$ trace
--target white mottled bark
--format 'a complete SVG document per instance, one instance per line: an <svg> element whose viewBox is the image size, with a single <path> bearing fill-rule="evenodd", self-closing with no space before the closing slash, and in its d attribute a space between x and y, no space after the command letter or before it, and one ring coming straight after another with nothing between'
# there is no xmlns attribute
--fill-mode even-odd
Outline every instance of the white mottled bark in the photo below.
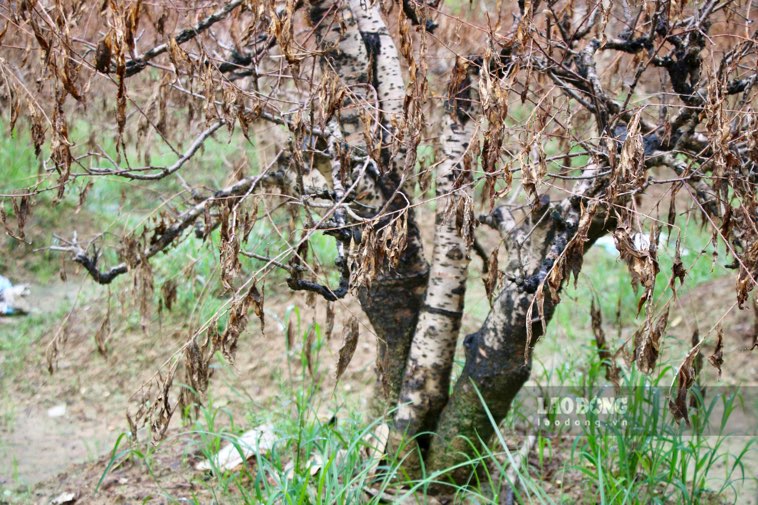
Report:
<svg viewBox="0 0 758 505"><path fill-rule="evenodd" d="M389 156L394 127L402 122L405 88L398 51L382 17L379 5L357 0L312 0L310 14L320 48L324 50L323 66L331 67L349 92L348 100L367 100L364 107L379 124L373 123L362 129L359 121L366 121L366 116L348 115L344 107L340 112L340 128L348 144L361 150L367 148L365 140L357 137L367 130L376 133L376 146L381 145L381 159L375 159L382 172L368 177L361 167L353 167L353 178L361 177L352 194L360 196L361 206L352 209L362 217L372 217L381 209L390 217L406 211L408 227L406 245L396 265L382 265L382 270L370 285L359 289L360 301L377 334L377 410L382 412L396 403L419 309L422 303L428 276L428 269L413 211L408 205L409 199L401 192L403 162L397 161L400 156ZM388 219L381 219L374 224L377 229L385 225ZM337 184L334 194L340 194L342 188ZM336 179L336 171L332 165L332 178Z"/></svg>
<svg viewBox="0 0 758 505"><path fill-rule="evenodd" d="M356 17L359 30L366 36L375 36L378 50L376 56L376 85L385 124L390 125L393 121L402 118L405 95L404 81L402 75L399 55L393 39L381 15L379 1L370 6L366 0L349 0L350 7Z"/></svg>
<svg viewBox="0 0 758 505"><path fill-rule="evenodd" d="M324 52L321 62L322 72L331 73L337 77L347 93L340 108L340 125L343 136L351 145L365 145L360 136L359 119L359 110L364 102L369 99L366 85L369 79L369 57L367 49L359 29L357 21L350 8L343 1L315 0L311 2L310 17L316 27L315 31L319 46Z"/></svg>
<svg viewBox="0 0 758 505"><path fill-rule="evenodd" d="M396 429L408 436L434 428L435 420L447 401L453 359L463 311L472 228L470 205L474 187L468 183L464 167L464 157L476 124L472 121L461 124L448 114L442 149L444 159L437 170L436 183L438 200L437 205L434 247L429 281L425 301L420 314L407 365L396 418Z"/></svg>

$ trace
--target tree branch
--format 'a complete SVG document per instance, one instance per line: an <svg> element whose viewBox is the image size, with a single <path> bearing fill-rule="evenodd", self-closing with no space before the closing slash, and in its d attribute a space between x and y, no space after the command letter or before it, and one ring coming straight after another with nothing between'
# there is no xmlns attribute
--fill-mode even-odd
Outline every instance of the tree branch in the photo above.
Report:
<svg viewBox="0 0 758 505"><path fill-rule="evenodd" d="M245 178L225 188L218 191L178 216L172 225L167 227L161 234L151 239L151 245L144 250L138 262L149 259L168 248L192 224L209 209L228 198L243 196L255 189L260 181L264 178L266 171L258 175ZM109 284L117 277L129 271L129 266L124 262L104 271L97 268L99 256L99 251L95 250L93 255L88 255L85 249L79 246L75 238L66 246L50 246L50 251L69 252L73 254L73 260L83 266L95 281L101 284Z"/></svg>
<svg viewBox="0 0 758 505"><path fill-rule="evenodd" d="M205 18L192 28L188 28L177 34L174 38L175 42L180 45L194 38L218 22L226 18L228 14L243 4L243 0L233 0L223 7ZM140 57L126 62L126 77L130 77L142 71L147 65L149 61L166 52L169 46L166 42L150 49Z"/></svg>
<svg viewBox="0 0 758 505"><path fill-rule="evenodd" d="M188 161L193 157L204 143L210 137L220 128L227 123L223 120L219 120L210 127L204 131L194 140L190 146L175 163L168 167L161 167L153 166L116 170L104 168L91 168L87 169L88 174L76 174L78 175L117 176L135 180L158 180L168 176L180 170L184 165ZM155 174L146 174L134 173L144 171L159 171Z"/></svg>

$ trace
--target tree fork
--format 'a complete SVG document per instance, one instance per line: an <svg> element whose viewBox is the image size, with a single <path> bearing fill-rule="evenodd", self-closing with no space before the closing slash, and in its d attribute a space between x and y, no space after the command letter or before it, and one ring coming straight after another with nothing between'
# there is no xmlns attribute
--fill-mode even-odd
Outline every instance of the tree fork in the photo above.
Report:
<svg viewBox="0 0 758 505"><path fill-rule="evenodd" d="M538 227L542 240L536 240L526 253L532 257L527 262L538 267L531 270L529 279L512 280L501 290L482 328L464 338L466 362L448 403L442 413L425 459L427 472L441 471L456 466L446 477L458 484L465 484L474 468L463 463L471 459L471 446L487 445L501 420L508 414L513 400L530 376L532 349L547 326L559 301L546 290L539 310L530 310L530 306L537 308L540 304L533 279L540 279L538 284L543 286L553 268L560 268L558 262L575 240L584 241L572 270L580 268L584 253L599 238L615 226L615 220L602 211L592 216L586 234L578 228L582 215L581 198L572 197L551 209L551 217Z"/></svg>

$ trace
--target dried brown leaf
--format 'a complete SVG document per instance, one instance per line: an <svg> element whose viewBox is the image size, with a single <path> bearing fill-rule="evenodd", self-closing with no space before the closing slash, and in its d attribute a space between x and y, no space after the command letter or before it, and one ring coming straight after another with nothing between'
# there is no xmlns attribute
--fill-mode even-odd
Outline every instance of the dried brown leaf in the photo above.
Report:
<svg viewBox="0 0 758 505"><path fill-rule="evenodd" d="M353 315L350 319L347 326L347 330L341 347L339 353L339 358L337 367L336 380L339 381L351 361L356 350L359 337L359 324L357 319Z"/></svg>
<svg viewBox="0 0 758 505"><path fill-rule="evenodd" d="M95 66L96 70L102 73L109 73L112 57L112 42L110 39L111 35L110 31L98 44L95 57Z"/></svg>
<svg viewBox="0 0 758 505"><path fill-rule="evenodd" d="M613 384L616 389L620 388L620 371L616 363L615 358L609 351L606 336L603 328L602 317L602 313L600 307L596 304L596 300L593 296L590 309L591 319L591 323L598 351L598 355L606 371L606 378Z"/></svg>
<svg viewBox="0 0 758 505"><path fill-rule="evenodd" d="M714 353L710 356L708 358L709 363L717 369L719 378L721 377L722 371L721 367L723 363L723 331L720 326L717 330L717 341Z"/></svg>
<svg viewBox="0 0 758 505"><path fill-rule="evenodd" d="M294 347L295 336L296 332L294 322L290 321L287 326L286 339L287 349L290 350Z"/></svg>
<svg viewBox="0 0 758 505"><path fill-rule="evenodd" d="M620 224L613 233L616 247L620 254L621 259L627 264L631 277L632 286L636 287L641 285L645 291L639 300L637 310L638 315L646 302L652 299L656 276L659 272L659 266L657 258L657 246L658 234L655 225L651 229L648 247L635 245L631 232L631 227L627 224Z"/></svg>
<svg viewBox="0 0 758 505"><path fill-rule="evenodd" d="M251 305L254 311L254 313L259 320L261 324L261 331L263 332L265 329L264 297L264 293L258 290L257 286L253 284L248 292L247 298L249 305Z"/></svg>
<svg viewBox="0 0 758 505"><path fill-rule="evenodd" d="M495 248L489 256L487 263L487 272L483 279L485 290L491 307L492 305L495 292L498 285L503 275L499 270L498 259L499 248Z"/></svg>
<svg viewBox="0 0 758 505"><path fill-rule="evenodd" d="M94 185L94 182L90 179L82 190L79 195L79 200L76 209L74 210L74 214L78 214L80 212L86 201L87 196L89 192Z"/></svg>
<svg viewBox="0 0 758 505"><path fill-rule="evenodd" d="M106 314L97 331L94 337L99 354L105 358L107 355L107 348L106 344L111 334L111 319L110 296L110 291L109 294Z"/></svg>
<svg viewBox="0 0 758 505"><path fill-rule="evenodd" d="M678 278L680 285L683 284L686 273L687 273L683 265L681 258L681 251L680 247L681 243L681 237L677 238L676 246L675 255L672 267L672 276L669 282L669 286L670 286L672 290L675 290L675 282Z"/></svg>
<svg viewBox="0 0 758 505"><path fill-rule="evenodd" d="M313 345L314 347L316 333L313 325L311 325L308 331L305 343L304 350L308 372L311 379L315 379L315 366L313 352Z"/></svg>
<svg viewBox="0 0 758 505"><path fill-rule="evenodd" d="M686 399L688 391L694 383L696 376L694 365L695 360L700 350L702 342L700 342L691 349L680 366L677 373L677 393L675 398L670 398L669 403L669 408L673 415L675 420L679 421L683 418L689 427L689 418Z"/></svg>
<svg viewBox="0 0 758 505"><path fill-rule="evenodd" d="M698 387L700 394L700 398L704 398L706 388L700 385L700 372L702 371L704 359L702 352L702 348L699 348L693 363L693 369L695 377L695 386ZM689 407L696 409L703 404L698 401L698 396L690 393ZM692 347L698 346L700 342L699 329L696 327L691 338L691 343Z"/></svg>
<svg viewBox="0 0 758 505"><path fill-rule="evenodd" d="M174 303L177 297L177 283L173 280L168 280L162 285L161 289L162 301L163 305L167 310L171 311Z"/></svg>
<svg viewBox="0 0 758 505"><path fill-rule="evenodd" d="M327 302L326 307L325 337L327 341L331 340L334 328L335 319L334 302Z"/></svg>
<svg viewBox="0 0 758 505"><path fill-rule="evenodd" d="M640 370L644 373L650 373L653 371L660 352L660 339L667 326L668 321L669 309L667 308L664 314L659 317L653 324L650 318L647 318L645 324L634 334L635 360Z"/></svg>

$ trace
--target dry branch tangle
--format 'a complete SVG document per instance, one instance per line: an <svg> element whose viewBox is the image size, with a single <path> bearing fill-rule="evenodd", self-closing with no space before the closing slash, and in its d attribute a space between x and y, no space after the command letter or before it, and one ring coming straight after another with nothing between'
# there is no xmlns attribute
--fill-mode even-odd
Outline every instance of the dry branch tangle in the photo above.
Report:
<svg viewBox="0 0 758 505"><path fill-rule="evenodd" d="M152 288L151 259L189 237L191 226L202 240L219 227L224 288L237 291L230 309L234 320L221 335L205 327L185 344L185 374L204 389L210 355L204 341L231 354L251 308L262 314L263 297L255 288L273 267L288 271L288 286L336 300L355 292L377 335L377 411L396 408L393 444L427 430L437 433L419 440L427 469L440 470L466 460L470 440L486 442L493 429L479 396L499 422L530 373L531 350L549 322L564 282L579 274L586 249L602 234L613 232L621 256L644 291L635 310L646 313L635 354L644 370L653 370L667 319L654 298L659 230L681 231L682 197L733 256L739 305L745 304L758 276L758 145L756 31L748 23L750 0L623 2L485 2L486 17L471 9L457 18L446 4L350 0L187 2L187 12L171 12L168 3L112 0L91 4L64 0L0 6L6 26L0 37L0 82L12 129L25 115L42 169L39 181L0 208L7 234L21 239L34 196L52 189L63 199L82 180L116 176L140 182L178 180L185 192L171 202L172 211L123 238L121 262L112 267L99 266L98 237L86 243L73 239L54 248L69 253L101 284L134 270L145 301ZM458 338L474 233L498 235L505 248L488 281L494 299L483 327L463 340L467 362L449 397L450 371ZM219 191L206 193L194 176L205 168L198 162L208 140L235 129L257 142L258 173L243 163ZM308 243L316 232L336 237L339 286L331 286L313 263ZM266 218L281 235L282 247L269 256L243 250L251 231ZM175 408L170 392L176 361L157 385L149 414L158 417L158 433ZM69 133L72 118L100 113L113 124L79 145ZM435 183L434 243L428 264L418 224L432 179ZM666 187L671 201L667 216L645 216L639 200L654 187ZM162 143L177 156L174 165L133 167L133 157L149 158L151 143ZM243 271L240 255L264 260L262 268ZM479 231L473 215L477 205L494 231ZM433 162L417 159L422 146L437 145ZM644 232L651 244L638 249L631 235ZM460 467L451 477L465 483L471 468ZM99 145L115 136L116 155ZM44 140L50 141L50 159L43 158ZM79 207L87 198L88 185L79 194ZM671 278L685 279L683 264ZM680 376L691 377L687 358Z"/></svg>

